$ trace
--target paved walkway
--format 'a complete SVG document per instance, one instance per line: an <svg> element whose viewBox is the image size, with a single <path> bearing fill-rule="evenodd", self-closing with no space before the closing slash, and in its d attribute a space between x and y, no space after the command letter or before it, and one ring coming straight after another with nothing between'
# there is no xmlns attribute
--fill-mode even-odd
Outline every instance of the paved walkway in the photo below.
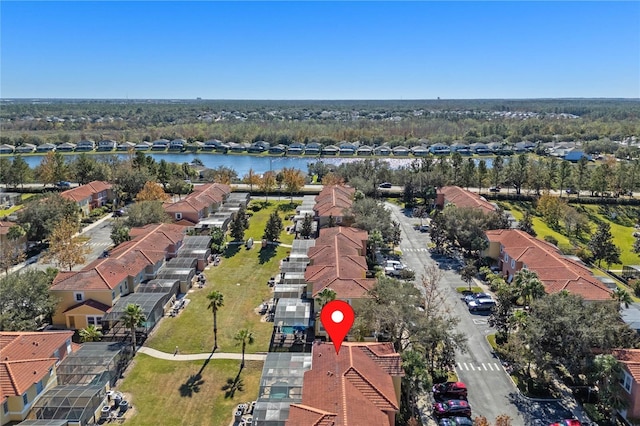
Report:
<svg viewBox="0 0 640 426"><path fill-rule="evenodd" d="M241 360L242 356L240 353L214 353L213 356L209 353L187 354L179 354L167 353L143 346L138 349L138 353L143 353L152 357L166 360L183 361L204 360L209 358L214 359L224 359ZM245 354L245 361L264 361L266 358L266 354Z"/></svg>

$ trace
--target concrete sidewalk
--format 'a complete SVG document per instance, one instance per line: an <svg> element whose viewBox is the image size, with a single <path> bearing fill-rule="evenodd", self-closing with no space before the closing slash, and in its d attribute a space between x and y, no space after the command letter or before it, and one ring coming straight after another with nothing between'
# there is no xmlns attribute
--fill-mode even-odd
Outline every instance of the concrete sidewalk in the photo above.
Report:
<svg viewBox="0 0 640 426"><path fill-rule="evenodd" d="M166 360L181 361L206 360L211 357L211 359L224 359L241 360L243 354L237 353L214 353L213 355L210 353L186 354L175 354L162 352L145 346L138 348L138 353L143 353L152 357ZM264 361L266 358L266 354L245 354L245 361Z"/></svg>

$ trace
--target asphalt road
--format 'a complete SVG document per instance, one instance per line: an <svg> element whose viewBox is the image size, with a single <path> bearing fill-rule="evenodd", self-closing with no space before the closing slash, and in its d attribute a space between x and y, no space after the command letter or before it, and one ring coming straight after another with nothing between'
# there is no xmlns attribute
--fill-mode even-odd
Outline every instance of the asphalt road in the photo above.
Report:
<svg viewBox="0 0 640 426"><path fill-rule="evenodd" d="M427 247L429 240L428 233L421 233L413 227L420 223L420 219L410 217L397 205L386 203L387 208L392 212L392 217L401 225L402 241L400 245L403 263L416 271L416 282L424 271L425 266L436 263L445 272L440 284L446 299L445 308L459 319L458 329L468 337L468 351L456 355L456 372L460 380L466 383L469 389L468 397L474 416L484 416L492 423L498 415L505 414L511 417L514 425L542 425L565 418L572 418L571 413L556 402L535 402L521 396L500 362L493 354L492 349L486 339L487 335L495 331L487 324L488 314L471 314L457 292L456 287L466 286L457 272L455 259L440 257L433 258Z"/></svg>

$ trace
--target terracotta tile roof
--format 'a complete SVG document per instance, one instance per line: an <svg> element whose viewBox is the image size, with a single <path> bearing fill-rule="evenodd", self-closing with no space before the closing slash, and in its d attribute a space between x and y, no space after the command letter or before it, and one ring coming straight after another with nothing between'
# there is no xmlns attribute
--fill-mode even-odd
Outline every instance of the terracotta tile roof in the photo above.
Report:
<svg viewBox="0 0 640 426"><path fill-rule="evenodd" d="M587 267L571 259L564 257L557 247L536 238L520 230L509 229L507 230L490 230L485 232L490 242L499 242L504 248L504 252L514 259L536 273L543 284L547 293L555 293L564 290L581 296L586 300L611 300L611 290L603 283L595 277Z"/></svg>
<svg viewBox="0 0 640 426"><path fill-rule="evenodd" d="M176 202L169 202L164 204L165 211L170 212L184 212L186 211L199 212L205 208L217 203L221 203L226 195L230 193L231 191L229 186L217 183L209 183L207 184L194 186L194 190L183 199Z"/></svg>
<svg viewBox="0 0 640 426"><path fill-rule="evenodd" d="M64 198L77 202L84 200L93 196L93 195L112 188L112 186L110 183L102 181L93 181L89 183L72 189L61 192L60 195Z"/></svg>
<svg viewBox="0 0 640 426"><path fill-rule="evenodd" d="M316 204L314 208L316 215L321 217L334 216L344 216L344 211L350 209L353 203L353 197L355 193L355 189L348 186L340 185L324 187L322 191L315 197Z"/></svg>
<svg viewBox="0 0 640 426"><path fill-rule="evenodd" d="M66 343L73 335L73 331L59 331L57 332L0 332L0 403L8 396L21 395L32 385L42 379L55 364L58 360L54 357L54 353L57 349L64 348L59 355L62 359L66 354Z"/></svg>
<svg viewBox="0 0 640 426"><path fill-rule="evenodd" d="M495 207L483 197L457 186L446 186L439 189L439 192L443 194L446 203L451 203L460 208L473 208L480 209L487 213L495 211Z"/></svg>
<svg viewBox="0 0 640 426"><path fill-rule="evenodd" d="M376 345L392 345L388 343L374 343L344 342L338 355L331 343L320 343L313 346L312 369L304 373L302 400L300 404L292 404L286 424L290 426L331 425L341 426L362 424L364 418L367 424L379 426L387 425L392 426L391 420L400 407L393 383L392 377L386 370L385 363L378 358L394 358L393 363L400 364L400 354L388 353L388 348L377 350ZM373 358L370 354L379 354Z"/></svg>
<svg viewBox="0 0 640 426"><path fill-rule="evenodd" d="M623 364L627 368L629 372L637 383L640 383L640 349L617 349L612 352L615 358Z"/></svg>
<svg viewBox="0 0 640 426"><path fill-rule="evenodd" d="M134 228L129 232L133 239L121 244L110 252L110 257L97 259L86 266L80 271L74 272L60 272L55 278L51 287L51 291L80 290L112 290L128 277L135 277L148 266L156 264L166 258L169 247L183 240L185 227L173 224L153 224L140 228Z"/></svg>

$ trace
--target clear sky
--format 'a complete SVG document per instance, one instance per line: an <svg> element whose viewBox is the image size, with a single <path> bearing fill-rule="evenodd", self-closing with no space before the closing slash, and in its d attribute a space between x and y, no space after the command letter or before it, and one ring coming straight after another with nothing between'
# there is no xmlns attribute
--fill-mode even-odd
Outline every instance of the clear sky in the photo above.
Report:
<svg viewBox="0 0 640 426"><path fill-rule="evenodd" d="M18 2L1 0L0 5L0 97L81 98L280 99L410 99L592 97L640 97L640 1L540 2L502 1L480 2L265 2L168 1L156 2L74 1Z"/></svg>

